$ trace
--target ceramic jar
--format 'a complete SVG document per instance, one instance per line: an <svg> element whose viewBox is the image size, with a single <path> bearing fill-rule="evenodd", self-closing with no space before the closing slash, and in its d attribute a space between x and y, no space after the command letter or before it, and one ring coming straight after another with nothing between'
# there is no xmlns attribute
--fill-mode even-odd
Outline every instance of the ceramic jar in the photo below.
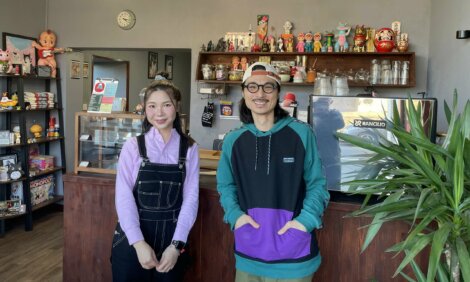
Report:
<svg viewBox="0 0 470 282"><path fill-rule="evenodd" d="M374 40L374 44L378 52L390 52L394 49L395 45L395 35L394 31L390 28L382 28L378 30L377 29Z"/></svg>

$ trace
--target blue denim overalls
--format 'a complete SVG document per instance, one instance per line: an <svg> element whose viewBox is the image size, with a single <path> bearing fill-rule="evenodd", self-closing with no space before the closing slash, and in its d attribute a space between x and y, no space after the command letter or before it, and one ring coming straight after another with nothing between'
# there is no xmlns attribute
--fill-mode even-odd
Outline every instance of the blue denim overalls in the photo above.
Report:
<svg viewBox="0 0 470 282"><path fill-rule="evenodd" d="M181 137L179 149L179 157L178 164L163 164L151 163L147 157L144 134L137 137L140 156L142 160L133 192L139 213L140 225L145 240L154 250L159 261L164 250L171 244L182 202L183 185L185 177L185 163L188 143L186 138ZM113 281L181 281L183 272L182 257L180 256L174 268L169 273L159 273L155 269L147 270L142 268L138 260L134 247L129 245L128 241L118 222L113 239L112 255L111 259L113 276Z"/></svg>

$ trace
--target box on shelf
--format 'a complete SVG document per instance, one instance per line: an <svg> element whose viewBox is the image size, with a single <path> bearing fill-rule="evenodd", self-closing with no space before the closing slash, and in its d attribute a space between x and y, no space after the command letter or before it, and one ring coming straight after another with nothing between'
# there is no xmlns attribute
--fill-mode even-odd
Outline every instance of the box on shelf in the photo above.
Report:
<svg viewBox="0 0 470 282"><path fill-rule="evenodd" d="M54 162L55 158L54 156L46 155L38 155L34 156L30 156L30 168L42 171L43 170L51 169L55 167Z"/></svg>
<svg viewBox="0 0 470 282"><path fill-rule="evenodd" d="M221 151L211 150L199 148L200 162L200 167L201 169L205 169L216 170L219 162L220 156Z"/></svg>
<svg viewBox="0 0 470 282"><path fill-rule="evenodd" d="M36 205L43 202L53 198L54 194L54 174L53 176L52 174L45 177L39 178L30 182L31 199L31 203L32 205Z"/></svg>
<svg viewBox="0 0 470 282"><path fill-rule="evenodd" d="M47 66L38 66L37 69L37 75L43 77L50 77L51 75L51 68Z"/></svg>

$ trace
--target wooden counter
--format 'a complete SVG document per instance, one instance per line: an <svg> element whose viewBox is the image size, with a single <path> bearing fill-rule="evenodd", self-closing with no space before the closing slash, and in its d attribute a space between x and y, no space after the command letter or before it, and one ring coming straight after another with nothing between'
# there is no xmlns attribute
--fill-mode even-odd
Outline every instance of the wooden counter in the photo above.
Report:
<svg viewBox="0 0 470 282"><path fill-rule="evenodd" d="M117 218L114 203L114 177L100 175L96 176L68 174L64 176L64 281L111 281L110 253L113 233ZM360 255L360 250L366 230L358 228L369 223L371 218L345 218L349 213L357 208L358 204L331 202L324 216L324 228L318 232L319 244L323 259L322 264L312 281L369 281L373 279L380 281L406 281L399 276L395 280L391 278L402 257L392 258L392 254L384 253L386 249L404 237L409 227L403 223L392 223L384 225L381 231L365 252ZM200 201L198 217L190 235L190 245L191 265L187 273L185 281L198 282L232 282L234 275L233 237L228 225L222 222L223 212L219 203L219 196L215 189L215 176L200 176ZM424 254L417 259L420 264L426 254Z"/></svg>

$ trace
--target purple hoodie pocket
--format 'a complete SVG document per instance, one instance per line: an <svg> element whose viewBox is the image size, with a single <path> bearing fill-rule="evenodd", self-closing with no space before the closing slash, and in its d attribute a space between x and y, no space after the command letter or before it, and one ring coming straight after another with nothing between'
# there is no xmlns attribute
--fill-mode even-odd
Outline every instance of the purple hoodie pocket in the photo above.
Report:
<svg viewBox="0 0 470 282"><path fill-rule="evenodd" d="M295 259L310 255L311 235L312 234L291 228L282 235L278 235L277 233L287 221L292 219L292 212L270 209L266 209L256 208L258 209L249 210L248 214L261 225L258 229L254 228L250 224L246 224L238 228L234 231L235 241L235 248L238 253L254 258L266 261L272 261L288 259Z"/></svg>

